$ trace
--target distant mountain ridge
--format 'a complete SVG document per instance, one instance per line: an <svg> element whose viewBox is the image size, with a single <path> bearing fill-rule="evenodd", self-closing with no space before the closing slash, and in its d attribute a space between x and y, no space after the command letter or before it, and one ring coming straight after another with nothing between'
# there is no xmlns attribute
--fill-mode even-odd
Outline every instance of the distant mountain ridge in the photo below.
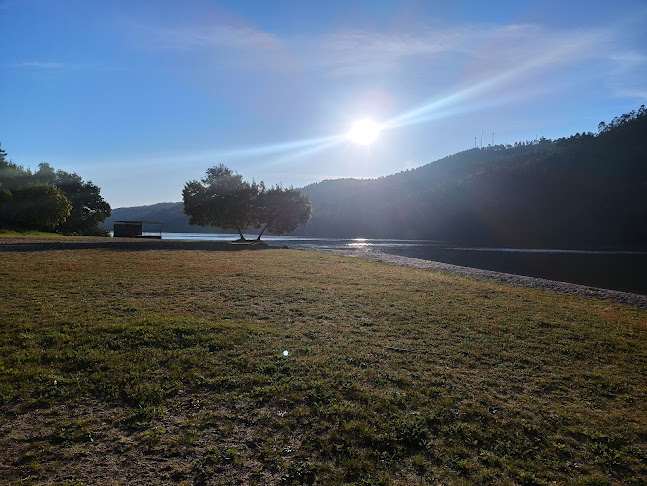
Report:
<svg viewBox="0 0 647 486"><path fill-rule="evenodd" d="M342 179L324 181L304 187L301 191L308 195L313 205L313 215L310 222L292 234L308 236L422 239L448 240L466 243L515 247L548 247L595 248L606 247L647 248L647 112L642 109L616 118L608 124L601 123L598 134L584 133L552 141L547 139L464 151L415 169L371 180ZM164 221L164 231L193 232L211 232L215 230L189 226L181 203L163 203L151 206L114 209L112 219L150 219Z"/></svg>
<svg viewBox="0 0 647 486"><path fill-rule="evenodd" d="M218 233L225 232L218 229L189 225L188 216L183 213L183 202L164 202L151 205L132 207L117 208L112 210L111 216L102 223L101 227L107 230L112 230L114 221L128 220L135 221L151 221L164 223L162 229L166 232L189 233Z"/></svg>

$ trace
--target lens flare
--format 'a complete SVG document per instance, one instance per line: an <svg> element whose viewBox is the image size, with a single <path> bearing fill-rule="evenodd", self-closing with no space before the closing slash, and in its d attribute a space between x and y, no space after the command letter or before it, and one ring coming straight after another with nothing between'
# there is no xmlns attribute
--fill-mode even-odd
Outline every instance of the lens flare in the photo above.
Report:
<svg viewBox="0 0 647 486"><path fill-rule="evenodd" d="M381 131L381 126L373 120L369 118L364 118L353 123L347 134L347 139L359 145L370 145L377 139Z"/></svg>

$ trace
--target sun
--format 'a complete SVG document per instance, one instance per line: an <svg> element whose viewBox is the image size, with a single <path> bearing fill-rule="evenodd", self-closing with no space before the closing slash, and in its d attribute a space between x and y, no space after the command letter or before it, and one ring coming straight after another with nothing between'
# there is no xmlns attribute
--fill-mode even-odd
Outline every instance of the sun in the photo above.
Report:
<svg viewBox="0 0 647 486"><path fill-rule="evenodd" d="M352 125L346 135L346 138L350 141L359 145L367 146L373 143L378 137L381 130L381 126L373 120L369 118L365 118L355 121Z"/></svg>

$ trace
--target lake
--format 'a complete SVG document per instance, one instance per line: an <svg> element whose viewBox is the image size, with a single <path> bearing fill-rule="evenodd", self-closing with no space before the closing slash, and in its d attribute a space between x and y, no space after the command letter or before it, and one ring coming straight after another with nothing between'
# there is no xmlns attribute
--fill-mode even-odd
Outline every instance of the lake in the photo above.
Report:
<svg viewBox="0 0 647 486"><path fill-rule="evenodd" d="M422 240L370 239L353 239L267 236L262 239L272 246L300 249L336 249L361 253L378 252L441 262L501 272L537 277L641 294L647 294L647 252L637 251L596 251L565 249L526 249L466 247L446 242ZM207 240L232 241L239 239L237 234L162 233L162 239ZM255 235L245 235L250 239L255 239Z"/></svg>

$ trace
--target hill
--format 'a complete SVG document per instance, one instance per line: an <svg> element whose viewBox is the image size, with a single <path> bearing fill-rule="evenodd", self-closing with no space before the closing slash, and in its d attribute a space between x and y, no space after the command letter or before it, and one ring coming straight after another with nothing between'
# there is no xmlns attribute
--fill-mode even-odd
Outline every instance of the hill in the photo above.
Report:
<svg viewBox="0 0 647 486"><path fill-rule="evenodd" d="M521 247L643 247L647 241L647 229L643 223L647 216L647 113L643 107L638 111L617 117L609 124L600 123L599 134L585 133L552 141L546 139L465 151L413 170L374 180L348 180L326 181L302 189L310 197L314 208L311 222L295 234L320 236L429 239L457 241L466 243Z"/></svg>
<svg viewBox="0 0 647 486"><path fill-rule="evenodd" d="M600 123L598 134L584 133L552 141L547 139L469 150L455 154L416 169L372 180L327 180L301 189L313 202L313 215L307 226L299 228L294 234L307 236L424 239L455 241L470 244L520 247L643 248L647 241L647 227L643 224L647 216L647 111L643 108L616 118L608 124ZM114 209L112 219L153 219L165 222L165 231L213 231L189 226L180 203L165 203L148 207Z"/></svg>
<svg viewBox="0 0 647 486"><path fill-rule="evenodd" d="M119 208L113 209L111 216L101 225L103 229L112 230L114 221L126 220L143 221L153 221L163 223L163 231L167 232L184 233L219 233L224 231L214 228L208 228L190 225L188 221L188 216L184 214L182 202L165 202L152 205L144 206Z"/></svg>

